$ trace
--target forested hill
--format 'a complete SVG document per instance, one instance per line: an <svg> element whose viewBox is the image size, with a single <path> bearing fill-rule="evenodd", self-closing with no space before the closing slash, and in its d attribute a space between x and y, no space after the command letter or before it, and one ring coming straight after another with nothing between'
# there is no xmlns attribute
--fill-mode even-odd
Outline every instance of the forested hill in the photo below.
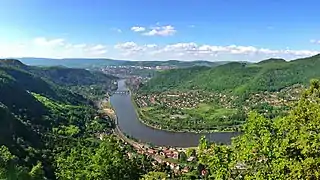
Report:
<svg viewBox="0 0 320 180"><path fill-rule="evenodd" d="M96 72L92 72L80 69L52 68L42 68L27 66L17 60L0 60L0 179L7 178L12 175L19 175L19 178L10 177L13 179L29 179L36 173L44 171L46 177L50 177L54 179L54 160L67 144L72 144L73 140L67 138L79 137L83 136L90 131L93 136L95 131L107 129L105 125L100 124L101 128L93 128L88 124L92 123L96 112L90 104L91 100L73 90L74 87L90 88L91 92L96 87L102 86L108 88L112 87L111 83L116 78ZM39 175L38 179L43 179L44 177ZM24 174L23 172L31 172Z"/></svg>
<svg viewBox="0 0 320 180"><path fill-rule="evenodd" d="M27 72L35 75L49 80L60 85L88 85L100 83L107 83L111 80L116 79L116 77L109 75L104 74L100 72L94 71L89 71L84 69L70 68L61 67L61 66L44 67L28 66L24 64L17 60L11 59L3 59L5 60L0 60L0 67L4 68L7 67L15 69L27 71Z"/></svg>
<svg viewBox="0 0 320 180"><path fill-rule="evenodd" d="M189 90L193 89L222 92L221 91L243 94L261 91L277 91L287 86L299 83L300 84L308 84L309 80L313 78L320 78L320 55L310 57L291 61L288 62L282 59L270 59L262 61L258 63L250 64L235 62L230 63L211 68L204 68L194 67L186 69L182 69L170 70L160 73L143 86L140 90L146 92L158 92L168 90Z"/></svg>

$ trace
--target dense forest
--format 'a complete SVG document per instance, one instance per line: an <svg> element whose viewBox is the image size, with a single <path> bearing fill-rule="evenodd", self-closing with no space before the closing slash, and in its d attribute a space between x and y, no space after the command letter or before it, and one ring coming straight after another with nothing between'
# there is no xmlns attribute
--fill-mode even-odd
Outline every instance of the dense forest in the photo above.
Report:
<svg viewBox="0 0 320 180"><path fill-rule="evenodd" d="M116 78L99 73L79 69L55 68L42 68L27 66L16 60L0 60L0 151L0 179L108 179L127 179L138 176L143 173L138 168L139 160L129 161L123 151L121 143L111 135L101 142L98 135L102 133L109 134L113 127L111 119L105 116L101 116L93 106L93 99L87 98L83 95L96 96L85 90L82 95L67 87L79 86L83 88L88 87L94 92L94 86L106 84L107 91L111 91L113 87L111 82ZM99 169L106 166L113 164L109 168ZM96 93L100 95L106 90ZM118 173L111 173L116 169ZM93 161L87 165L88 160ZM83 161L78 161L80 156Z"/></svg>
<svg viewBox="0 0 320 180"><path fill-rule="evenodd" d="M54 72L50 72L50 68L43 68L27 66L15 60L0 60L0 179L38 180L47 179L115 179L147 179L256 179L320 179L320 135L319 111L320 107L320 82L312 79L310 88L304 92L294 108L286 116L269 119L255 112L251 112L243 128L243 134L234 139L230 146L211 143L204 138L200 139L199 146L196 150L187 151L187 156L196 156L195 168L188 173L175 175L167 166L152 166L150 157L142 155L136 156L130 158L126 152L134 150L112 134L113 122L109 117L99 114L92 102L102 95L101 87L93 95L89 89L93 90L101 84L108 84L107 90L112 92L114 77L84 70L79 70L55 68ZM310 77L317 77L316 67L318 56L309 59L292 62L281 62L281 66L276 62L267 62L245 66L235 63L219 67L242 74L243 68L261 69L266 63L271 67L276 63L278 68L284 68L288 74L278 72L280 79L273 78L274 87L281 87L277 83L289 77L290 72L295 74L298 67L286 64L301 64L299 73L303 73L294 80L290 79L285 84L302 81ZM213 69L197 68L197 73L218 71ZM265 81L260 80L261 90L269 85L264 85ZM207 82L214 87L214 81ZM173 86L182 82L174 81ZM189 77L188 81L193 82L193 78ZM310 67L310 73L304 67ZM104 138L99 138L101 134L105 134ZM249 74L256 71L245 71ZM264 70L272 74L276 72ZM83 88L68 88L77 86ZM237 89L236 86L228 89ZM285 67L289 65L292 69Z"/></svg>
<svg viewBox="0 0 320 180"><path fill-rule="evenodd" d="M140 89L141 92L159 92L171 90L189 91L190 90L201 90L219 92L228 92L243 96L252 93L262 91L278 91L285 87L297 84L302 84L307 85L311 78L320 78L320 55L316 55L308 58L294 60L288 62L282 59L270 59L251 64L236 62L229 63L212 68L200 67L197 66L192 68L169 70L158 74L157 77L153 78Z"/></svg>

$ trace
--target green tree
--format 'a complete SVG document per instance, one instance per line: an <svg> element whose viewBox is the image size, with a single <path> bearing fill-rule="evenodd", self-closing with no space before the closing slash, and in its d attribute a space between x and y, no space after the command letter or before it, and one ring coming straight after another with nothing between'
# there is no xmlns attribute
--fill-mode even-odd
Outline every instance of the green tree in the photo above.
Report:
<svg viewBox="0 0 320 180"><path fill-rule="evenodd" d="M76 147L72 147L69 154L63 153L57 156L56 164L57 168L56 174L58 178L63 179L94 179L98 180L109 179L131 179L138 179L142 175L142 171L134 161L129 159L125 153L122 150L116 139L111 137L107 137L96 147L93 146L89 147L85 147L84 144L79 143Z"/></svg>
<svg viewBox="0 0 320 180"><path fill-rule="evenodd" d="M211 144L211 146L204 150L199 152L199 163L204 164L207 170L208 169L210 173L211 174L207 177L210 179L230 179L232 174L232 169L233 155L232 151L228 146Z"/></svg>
<svg viewBox="0 0 320 180"><path fill-rule="evenodd" d="M282 118L268 119L254 112L250 113L246 123L243 128L243 134L234 139L230 147L226 146L212 145L209 148L205 139L200 139L198 159L200 163L204 165L209 171L209 179L277 179L281 180L292 179L320 179L320 131L319 133L320 125L319 121L320 117L320 85L318 80L312 80L310 88L303 93L300 100L290 113L290 114Z"/></svg>
<svg viewBox="0 0 320 180"><path fill-rule="evenodd" d="M189 157L194 156L196 156L196 150L193 148L188 148L186 151L186 155Z"/></svg>
<svg viewBox="0 0 320 180"><path fill-rule="evenodd" d="M11 154L8 148L4 146L0 146L0 177L1 179L16 180L42 180L46 179L44 176L43 168L41 164L42 163L38 163L36 166L35 165L29 173L27 167L19 166L17 163L17 157Z"/></svg>
<svg viewBox="0 0 320 180"><path fill-rule="evenodd" d="M32 167L31 172L30 170L29 174L31 178L31 179L38 180L43 180L44 178L44 174L43 167L41 162L38 162L36 166Z"/></svg>
<svg viewBox="0 0 320 180"><path fill-rule="evenodd" d="M183 152L179 152L178 159L182 162L186 162L187 161L187 157L186 153L182 151Z"/></svg>
<svg viewBox="0 0 320 180"><path fill-rule="evenodd" d="M166 173L162 172L157 172L152 171L152 172L147 173L149 174L142 175L144 176L140 179L143 180L164 180L169 179L166 177L168 177Z"/></svg>

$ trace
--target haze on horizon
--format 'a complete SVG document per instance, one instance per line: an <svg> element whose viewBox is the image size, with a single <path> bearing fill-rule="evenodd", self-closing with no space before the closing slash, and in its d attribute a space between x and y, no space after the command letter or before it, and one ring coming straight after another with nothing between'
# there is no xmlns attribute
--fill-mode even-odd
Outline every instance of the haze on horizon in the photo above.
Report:
<svg viewBox="0 0 320 180"><path fill-rule="evenodd" d="M137 0L133 1L117 0L98 0L93 2L84 0L72 1L58 0L54 1L32 0L1 0L0 5L0 57L32 57L55 58L102 58L140 60L198 60L221 61L258 61L272 57L283 58L289 60L314 55L320 53L320 17L317 12L320 2L316 0L296 1L283 0L279 1L274 0L262 1L247 0L228 2L224 0L173 1L166 0L158 1Z"/></svg>

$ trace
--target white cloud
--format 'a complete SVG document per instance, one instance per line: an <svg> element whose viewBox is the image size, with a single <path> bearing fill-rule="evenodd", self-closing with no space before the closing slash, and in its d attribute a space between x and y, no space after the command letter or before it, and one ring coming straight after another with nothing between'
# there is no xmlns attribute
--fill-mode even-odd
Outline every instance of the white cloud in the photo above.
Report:
<svg viewBox="0 0 320 180"><path fill-rule="evenodd" d="M317 40L313 39L309 41L311 42L310 43L316 44L320 44L320 40Z"/></svg>
<svg viewBox="0 0 320 180"><path fill-rule="evenodd" d="M97 45L96 45L90 48L92 50L102 50L106 48L106 46L99 44Z"/></svg>
<svg viewBox="0 0 320 180"><path fill-rule="evenodd" d="M154 48L159 47L155 44L147 44L146 47L149 48Z"/></svg>
<svg viewBox="0 0 320 180"><path fill-rule="evenodd" d="M56 46L63 45L65 42L65 40L60 38L56 39L47 39L43 37L37 37L39 38L35 38L33 41L35 45L42 46Z"/></svg>
<svg viewBox="0 0 320 180"><path fill-rule="evenodd" d="M177 31L172 25L169 25L161 26L159 22L155 24L157 25L149 28L138 26L131 27L131 30L135 32L140 33L143 35L148 36L170 36L174 35Z"/></svg>
<svg viewBox="0 0 320 180"><path fill-rule="evenodd" d="M85 49L83 49L87 52L91 53L93 55L102 55L106 53L107 51L107 47L104 45L99 44L97 45L96 45L89 47Z"/></svg>
<svg viewBox="0 0 320 180"><path fill-rule="evenodd" d="M73 44L67 44L71 47L76 48L84 48L88 46L89 45L83 43L81 44L77 44L71 45Z"/></svg>
<svg viewBox="0 0 320 180"><path fill-rule="evenodd" d="M115 45L116 50L117 49L124 50L131 50L136 48L137 47L139 46L135 43L131 41L129 42L122 43Z"/></svg>
<svg viewBox="0 0 320 180"><path fill-rule="evenodd" d="M145 27L135 26L130 28L132 29L131 30L135 32L142 32L146 30L146 28Z"/></svg>
<svg viewBox="0 0 320 180"><path fill-rule="evenodd" d="M76 57L74 58L91 57L102 57L106 56L107 50L106 45L98 44L89 44L81 43L77 44L68 42L64 39L60 38L51 38L38 37L31 40L23 42L0 44L0 57L4 58L5 57L37 57L60 58L71 58Z"/></svg>
<svg viewBox="0 0 320 180"><path fill-rule="evenodd" d="M153 45L149 45L141 46L139 45L134 42L130 41L131 42L120 43L115 45L114 48L120 51L124 57L126 57L134 54L138 54L145 51Z"/></svg>
<svg viewBox="0 0 320 180"><path fill-rule="evenodd" d="M166 25L168 26L158 26L150 28L150 31L149 31L145 33L143 33L143 35L150 36L169 36L173 35L178 31L175 29L176 28L170 25Z"/></svg>
<svg viewBox="0 0 320 180"><path fill-rule="evenodd" d="M140 45L136 43L132 42L125 42L127 43L118 44L114 47L120 51L120 57L153 60L165 60L169 59L188 60L197 60L201 59L208 60L219 60L242 61L244 60L249 61L257 61L262 60L267 58L278 57L284 58L289 60L297 58L305 57L315 55L320 53L320 51L302 50L293 50L287 49L277 50L265 48L261 48L250 46L242 46L234 45L224 46L220 46L204 44L198 44L193 42L185 43L178 43L160 46L153 44L148 44Z"/></svg>
<svg viewBox="0 0 320 180"><path fill-rule="evenodd" d="M193 42L183 42L163 45L151 43L149 44L141 44L131 41L119 43L114 45L82 43L74 43L70 42L66 39L60 38L44 38L42 37L22 42L2 43L0 41L0 57L37 57L60 58L109 58L120 59L143 60L166 60L170 59L185 60L200 60L198 59L216 61L218 60L223 61L258 61L269 58L275 57L284 58L289 60L304 57L315 55L320 53L320 51L304 50L293 50L288 48L282 49L273 49L250 46L230 45L225 46L206 44L200 44Z"/></svg>

